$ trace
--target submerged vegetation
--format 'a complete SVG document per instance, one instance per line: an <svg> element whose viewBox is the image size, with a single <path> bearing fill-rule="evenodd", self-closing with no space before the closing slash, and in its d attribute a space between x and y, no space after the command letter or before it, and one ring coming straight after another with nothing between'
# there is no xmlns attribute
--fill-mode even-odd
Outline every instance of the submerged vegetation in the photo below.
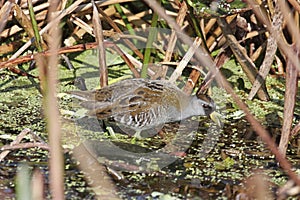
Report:
<svg viewBox="0 0 300 200"><path fill-rule="evenodd" d="M158 5L153 0L137 1L61 1L57 4L41 0L24 0L17 4L9 1L0 3L0 49L1 55L0 70L0 198L13 199L27 192L27 197L79 199L275 199L298 198L300 193L299 168L299 122L300 116L298 88L298 48L299 28L296 22L299 17L299 4L293 1L288 5L281 2L231 1L160 1ZM213 98L222 117L223 126L219 127L206 117L193 117L180 122L170 123L143 132L144 139L132 139L132 131L118 125L111 120L100 120L87 116L86 110L67 93L76 90L93 90L133 77L168 80L189 94L207 93ZM30 38L40 38L28 46ZM289 15L288 10L293 13L293 18ZM160 8L167 12L160 12Z"/></svg>

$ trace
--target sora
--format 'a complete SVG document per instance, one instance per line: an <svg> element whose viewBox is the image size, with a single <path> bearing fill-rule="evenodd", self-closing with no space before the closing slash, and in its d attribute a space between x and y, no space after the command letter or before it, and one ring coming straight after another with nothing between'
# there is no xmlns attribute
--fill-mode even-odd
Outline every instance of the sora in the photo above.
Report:
<svg viewBox="0 0 300 200"><path fill-rule="evenodd" d="M167 81L159 80L133 79L127 79L103 88L99 90L89 91L77 91L71 92L72 96L82 101L81 105L85 108L89 110L89 115L95 116L99 119L112 119L116 122L124 126L135 130L136 132L135 136L138 137L141 131L156 127L169 122L179 121L192 116L203 115L211 116L214 121L219 125L219 119L214 115L215 111L215 105L212 99L206 95L196 96L188 96L176 86Z"/></svg>

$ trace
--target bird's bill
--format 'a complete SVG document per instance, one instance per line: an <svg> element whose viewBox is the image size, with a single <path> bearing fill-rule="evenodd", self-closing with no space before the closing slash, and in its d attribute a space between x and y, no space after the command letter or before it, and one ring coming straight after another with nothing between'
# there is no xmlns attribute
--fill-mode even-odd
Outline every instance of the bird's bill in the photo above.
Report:
<svg viewBox="0 0 300 200"><path fill-rule="evenodd" d="M215 111L214 111L210 114L210 118L216 123L218 127L222 127L223 123L222 124L221 117L222 115L219 113Z"/></svg>

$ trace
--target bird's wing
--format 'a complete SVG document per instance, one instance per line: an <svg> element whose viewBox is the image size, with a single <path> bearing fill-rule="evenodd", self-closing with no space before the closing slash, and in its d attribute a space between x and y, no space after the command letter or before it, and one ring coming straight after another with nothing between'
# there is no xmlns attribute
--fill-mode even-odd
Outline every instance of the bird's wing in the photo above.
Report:
<svg viewBox="0 0 300 200"><path fill-rule="evenodd" d="M163 91L152 91L154 90L144 86L137 87L131 94L126 95L118 97L118 101L115 102L112 111L112 115L116 121L120 122L127 125L131 124L131 126L146 126L147 123L151 124L156 120L162 120L161 123L164 123L164 120L160 117L162 112L159 112L163 109L162 101L163 95ZM157 124L158 122L153 123Z"/></svg>
<svg viewBox="0 0 300 200"><path fill-rule="evenodd" d="M132 79L127 82L120 82L103 88L99 90L93 91L82 91L72 92L71 94L82 101L81 105L89 110L89 114L97 117L101 119L105 118L114 117L116 118L125 117L145 115L149 115L150 112L152 115L161 114L160 110L165 109L163 108L170 104L174 104L175 95L170 94L169 90L169 86L164 83L156 81L146 81L142 79ZM164 113L165 116L168 113Z"/></svg>
<svg viewBox="0 0 300 200"><path fill-rule="evenodd" d="M121 117L126 118L134 117L143 113L145 116L152 111L149 110L156 110L160 109L161 104L162 100L162 95L146 89L141 90L141 88L137 88L137 89L129 94L118 95L120 96L112 101L113 102L108 101L104 101L100 102L96 100L83 101L80 105L89 110L88 114L91 116L95 116L100 119L114 117L118 122Z"/></svg>

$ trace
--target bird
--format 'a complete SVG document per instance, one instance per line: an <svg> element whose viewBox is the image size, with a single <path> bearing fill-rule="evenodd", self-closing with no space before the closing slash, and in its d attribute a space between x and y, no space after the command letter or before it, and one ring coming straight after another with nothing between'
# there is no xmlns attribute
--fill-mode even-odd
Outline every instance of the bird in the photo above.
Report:
<svg viewBox="0 0 300 200"><path fill-rule="evenodd" d="M132 78L123 80L100 89L89 91L72 91L70 94L81 101L80 105L86 109L89 116L93 116L100 120L107 119L113 119L116 123L126 127L132 129L136 132L134 137L141 138L140 133L145 130L160 126L161 125L172 122L180 121L193 116L210 116L218 124L220 124L220 120L215 114L216 106L213 100L207 95L188 95L186 94L174 84L166 80L152 80L140 78Z"/></svg>

